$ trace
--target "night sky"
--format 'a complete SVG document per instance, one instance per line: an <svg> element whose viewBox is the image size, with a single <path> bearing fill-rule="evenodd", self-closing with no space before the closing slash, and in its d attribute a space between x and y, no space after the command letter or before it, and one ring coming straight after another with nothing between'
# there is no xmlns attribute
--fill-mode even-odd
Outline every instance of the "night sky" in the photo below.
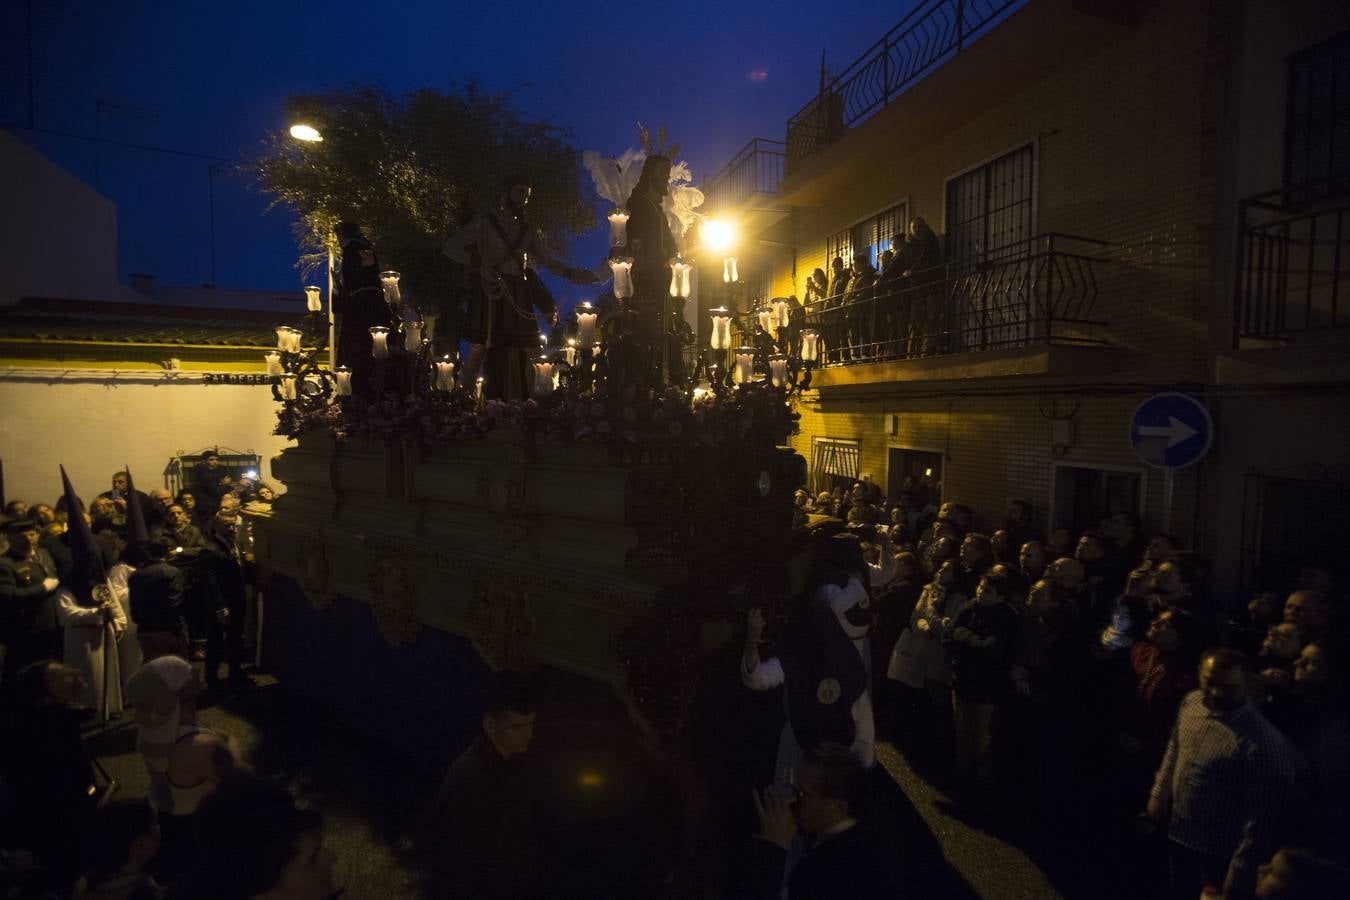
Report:
<svg viewBox="0 0 1350 900"><path fill-rule="evenodd" d="M787 119L815 94L822 49L830 71L840 71L904 16L913 2L696 2L680 4L495 2L475 3L241 2L53 0L0 0L0 123L29 126L28 8L32 13L32 94L37 128L234 159L252 158L267 131L285 130L285 97L343 87L353 82L379 83L396 93L476 79L491 90L515 90L518 109L573 130L577 147L615 155L636 143L635 122L666 127L701 183L755 135L782 140ZM208 161L15 129L49 156L118 204L121 273L151 272L165 284L210 282ZM215 178L217 285L231 288L294 289L300 285L290 211L267 207L248 175L224 174ZM598 230L572 249L587 258L604 246Z"/></svg>

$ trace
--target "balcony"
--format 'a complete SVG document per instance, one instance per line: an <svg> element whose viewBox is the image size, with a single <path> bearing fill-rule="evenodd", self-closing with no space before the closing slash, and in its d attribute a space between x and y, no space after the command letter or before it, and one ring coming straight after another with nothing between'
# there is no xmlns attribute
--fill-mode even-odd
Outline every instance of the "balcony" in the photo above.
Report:
<svg viewBox="0 0 1350 900"><path fill-rule="evenodd" d="M1101 367L1107 342L1102 332L1106 323L1094 317L1099 270L1108 260L1095 254L1107 245L1098 240L1057 233L1047 233L1001 251L997 258L971 265L948 265L913 273L911 277L831 298L805 316L804 325L821 331L824 345L823 366L814 383L821 388L999 375L1075 374ZM1050 348L1077 348L1051 352Z"/></svg>
<svg viewBox="0 0 1350 900"><path fill-rule="evenodd" d="M918 81L963 51L973 41L996 25L1015 7L1023 5L1027 0L925 0L838 76L822 87L821 93L790 119L787 126L786 159L789 172L824 150L851 128L883 108Z"/></svg>
<svg viewBox="0 0 1350 900"><path fill-rule="evenodd" d="M785 147L784 142L755 137L733 157L731 161L708 180L704 188L706 209L719 212L737 207L756 195L774 196L784 175Z"/></svg>
<svg viewBox="0 0 1350 900"><path fill-rule="evenodd" d="M1295 341L1306 342L1350 326L1346 292L1350 287L1350 192L1343 183L1334 190L1282 189L1247 198L1240 202L1238 264L1234 319L1234 347L1269 346Z"/></svg>

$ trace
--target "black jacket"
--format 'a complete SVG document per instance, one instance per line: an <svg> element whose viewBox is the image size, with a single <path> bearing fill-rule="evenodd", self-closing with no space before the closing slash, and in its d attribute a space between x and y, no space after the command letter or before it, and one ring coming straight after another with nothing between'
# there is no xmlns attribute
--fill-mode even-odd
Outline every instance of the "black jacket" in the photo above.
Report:
<svg viewBox="0 0 1350 900"><path fill-rule="evenodd" d="M907 894L900 882L893 848L887 861L868 827L855 825L845 831L818 843L807 852L792 870L788 883L788 900L902 900ZM745 883L739 895L752 900L768 900L779 897L779 886L787 852L774 843L754 837L746 854Z"/></svg>
<svg viewBox="0 0 1350 900"><path fill-rule="evenodd" d="M184 575L179 569L163 561L152 563L132 573L128 580L130 598L131 616L140 631L180 631L186 626L183 613Z"/></svg>
<svg viewBox="0 0 1350 900"><path fill-rule="evenodd" d="M31 559L24 559L11 551L0 555L0 634L8 634L48 630L57 627L54 592L46 590L42 583L46 577L59 577L58 567L50 554L39 547Z"/></svg>

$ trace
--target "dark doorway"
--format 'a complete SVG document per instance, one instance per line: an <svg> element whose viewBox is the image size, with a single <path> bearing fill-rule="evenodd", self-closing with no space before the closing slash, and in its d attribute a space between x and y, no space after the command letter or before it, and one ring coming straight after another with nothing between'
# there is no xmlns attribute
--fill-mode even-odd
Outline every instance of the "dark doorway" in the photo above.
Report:
<svg viewBox="0 0 1350 900"><path fill-rule="evenodd" d="M912 477L920 494L915 498L920 508L930 505L940 507L944 466L944 458L941 452L889 447L886 480L886 497L897 500L902 492L906 477Z"/></svg>
<svg viewBox="0 0 1350 900"><path fill-rule="evenodd" d="M1050 528L1066 527L1074 535L1097 528L1101 520L1119 512L1129 512L1142 517L1141 500L1143 477L1138 471L1059 465L1055 470L1053 514L1050 524Z"/></svg>

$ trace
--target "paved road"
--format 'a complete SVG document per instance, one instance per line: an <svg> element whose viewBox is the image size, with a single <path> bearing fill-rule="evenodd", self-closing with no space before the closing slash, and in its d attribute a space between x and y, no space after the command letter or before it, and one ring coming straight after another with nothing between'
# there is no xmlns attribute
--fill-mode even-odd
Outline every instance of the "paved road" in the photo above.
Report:
<svg viewBox="0 0 1350 900"><path fill-rule="evenodd" d="M201 721L236 736L260 773L285 777L299 798L324 812L326 843L337 855L336 878L350 900L419 897L414 842L441 776L440 764L407 757L348 728L319 707L293 696L273 680L263 677L256 689L234 701L202 711ZM944 795L924 781L889 744L882 743L877 754L897 793L879 802L909 820L899 826L914 854L945 857L951 868L944 885L928 896L981 897L996 900L1025 900L1060 897L1046 876L1020 848L963 820ZM126 797L145 794L145 772L134 750L134 728L125 723L92 740L93 748Z"/></svg>

